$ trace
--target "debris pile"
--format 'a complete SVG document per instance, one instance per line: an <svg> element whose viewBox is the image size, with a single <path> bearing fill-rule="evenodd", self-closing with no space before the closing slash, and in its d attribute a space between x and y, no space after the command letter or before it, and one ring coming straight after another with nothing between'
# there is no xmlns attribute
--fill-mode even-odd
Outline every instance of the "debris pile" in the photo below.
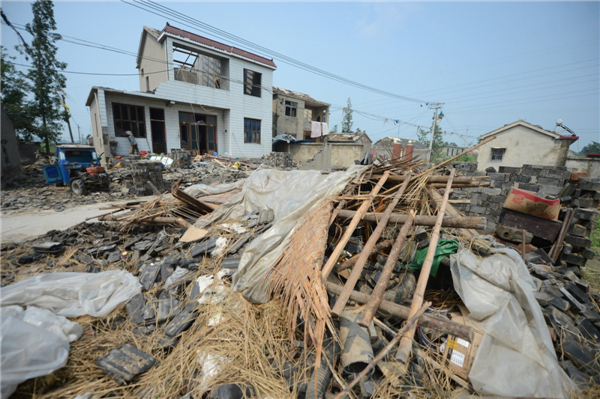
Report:
<svg viewBox="0 0 600 399"><path fill-rule="evenodd" d="M375 159L373 164L325 174L315 171L286 171L253 167L252 163L211 157L172 174L205 169L229 174L232 168L248 177L237 182L210 186L208 172L197 177L206 184L189 185L192 175L166 177L175 181L171 191L149 202L117 206L98 223L79 225L64 231L53 231L21 246L2 245L2 281L5 289L42 273L128 271L139 281L140 290L106 317L81 316L71 319L82 327L81 337L70 342L68 363L20 384L13 397L112 397L235 398L450 397L464 392L502 396L589 397L600 392L598 295L582 278L585 272L577 263L590 253L589 233L598 219L598 210L565 208L552 220L542 218L555 205L550 198L538 216L507 208L494 238L479 234L490 230L486 215L463 216L449 199L452 191L488 188L496 180L480 176L458 176L455 168L445 172L443 165L424 171L420 163L402 159ZM545 222L560 226L551 242ZM511 186L500 204L504 210L513 192ZM513 227L508 216L529 225Z"/></svg>

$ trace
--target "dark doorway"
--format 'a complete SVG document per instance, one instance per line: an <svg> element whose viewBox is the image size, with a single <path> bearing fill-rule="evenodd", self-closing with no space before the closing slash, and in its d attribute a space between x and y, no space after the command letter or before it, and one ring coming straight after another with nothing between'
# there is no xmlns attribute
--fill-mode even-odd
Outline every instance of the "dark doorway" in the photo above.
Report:
<svg viewBox="0 0 600 399"><path fill-rule="evenodd" d="M203 154L207 153L214 154L217 150L216 124L217 120L216 116L208 115L195 114L184 112L179 112L180 128L180 134L181 148L195 151L199 154Z"/></svg>
<svg viewBox="0 0 600 399"><path fill-rule="evenodd" d="M152 143L152 149L154 153L161 154L167 154L166 137L166 133L164 115L164 110L160 109L150 108L151 129Z"/></svg>

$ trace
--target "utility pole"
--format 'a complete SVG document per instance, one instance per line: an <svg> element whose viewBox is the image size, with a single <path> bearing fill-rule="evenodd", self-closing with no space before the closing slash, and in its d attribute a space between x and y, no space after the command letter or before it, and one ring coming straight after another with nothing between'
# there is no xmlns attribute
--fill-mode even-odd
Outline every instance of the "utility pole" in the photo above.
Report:
<svg viewBox="0 0 600 399"><path fill-rule="evenodd" d="M445 103L431 103L433 104L428 104L430 109L435 108L432 126L431 131L431 137L429 146L429 150L427 158L427 164L429 164L431 160L432 149L434 136L435 131L437 126L438 114L439 109Z"/></svg>
<svg viewBox="0 0 600 399"><path fill-rule="evenodd" d="M68 107L67 108L64 92L62 92L61 95L63 103L64 104L62 104L65 109L65 122L67 123L70 135L71 141L71 143L75 144L73 134L70 122L70 115Z"/></svg>
<svg viewBox="0 0 600 399"><path fill-rule="evenodd" d="M77 124L78 130L79 145L80 144L82 144L82 139L81 134L80 125Z"/></svg>

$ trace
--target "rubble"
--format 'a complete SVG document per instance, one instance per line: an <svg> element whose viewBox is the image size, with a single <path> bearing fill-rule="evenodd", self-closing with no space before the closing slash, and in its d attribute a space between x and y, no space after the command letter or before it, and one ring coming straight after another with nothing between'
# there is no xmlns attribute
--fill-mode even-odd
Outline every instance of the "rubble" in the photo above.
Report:
<svg viewBox="0 0 600 399"><path fill-rule="evenodd" d="M598 288L584 280L586 263L594 257L590 236L598 221L598 210L579 207L573 199L595 199L596 181L582 176L524 166L518 173L504 168L485 176L466 176L473 167L465 164L446 173L444 165L424 172L420 163L401 159L375 160L373 164L325 174L315 171L281 171L247 161L210 156L197 160L174 154L182 168L163 172L164 192L147 202L116 207L93 223L83 223L63 231L53 231L21 245L2 245L2 293L27 278L50 272L102 273L110 270L129 271L141 289L107 316L77 318L83 329L82 337L70 343L69 366L20 384L14 396L56 398L94 393L98 397L312 397L449 397L458 392L512 396L540 396L591 397L600 391L600 321ZM534 171L545 187L564 179L565 190L558 220L552 221L502 207L512 187ZM286 169L290 163L271 156L271 163ZM501 190L488 193L503 200L479 197L487 189ZM125 182L127 167L115 169ZM470 216L461 215L459 208L469 207ZM472 204L454 202L468 196Z"/></svg>

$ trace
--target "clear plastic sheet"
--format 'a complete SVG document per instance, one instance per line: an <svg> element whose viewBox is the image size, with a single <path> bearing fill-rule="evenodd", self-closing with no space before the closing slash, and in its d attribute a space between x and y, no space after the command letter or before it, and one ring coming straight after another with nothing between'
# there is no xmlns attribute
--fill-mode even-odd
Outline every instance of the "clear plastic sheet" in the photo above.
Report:
<svg viewBox="0 0 600 399"><path fill-rule="evenodd" d="M244 182L241 192L234 195L224 204L220 206L207 218L199 219L194 227L205 228L213 223L220 223L241 218L249 213L270 209L274 211L274 221L272 227L248 244L243 254L237 271L233 277L233 290L241 292L247 300L258 303L265 303L270 299L267 293L268 276L272 267L290 238L292 232L303 215L323 201L341 193L348 183L366 170L365 166L353 165L345 171L323 174L319 171L284 171L267 169L254 171Z"/></svg>
<svg viewBox="0 0 600 399"><path fill-rule="evenodd" d="M535 285L519 253L511 249L497 248L491 256L482 259L478 258L469 250L463 249L450 257L454 287L470 312L468 318L475 326L484 331L484 335L468 377L478 394L517 397L537 397L570 398L572 392L579 391L576 386L558 365L556 354L540 306L534 297Z"/></svg>
<svg viewBox="0 0 600 399"><path fill-rule="evenodd" d="M69 317L75 317L86 315L97 317L105 317L116 308L137 294L141 292L141 285L136 277L123 270L113 270L100 273L75 273L67 272L42 274L0 289L3 307L9 305L32 306L50 310L54 314Z"/></svg>
<svg viewBox="0 0 600 399"><path fill-rule="evenodd" d="M0 398L8 398L20 383L28 379L49 374L65 365L69 354L70 343L80 337L82 333L81 325L70 321L63 316L58 316L47 310L31 306L24 310L18 306L8 306L2 308L1 324L0 349L2 354L0 363L1 379Z"/></svg>

